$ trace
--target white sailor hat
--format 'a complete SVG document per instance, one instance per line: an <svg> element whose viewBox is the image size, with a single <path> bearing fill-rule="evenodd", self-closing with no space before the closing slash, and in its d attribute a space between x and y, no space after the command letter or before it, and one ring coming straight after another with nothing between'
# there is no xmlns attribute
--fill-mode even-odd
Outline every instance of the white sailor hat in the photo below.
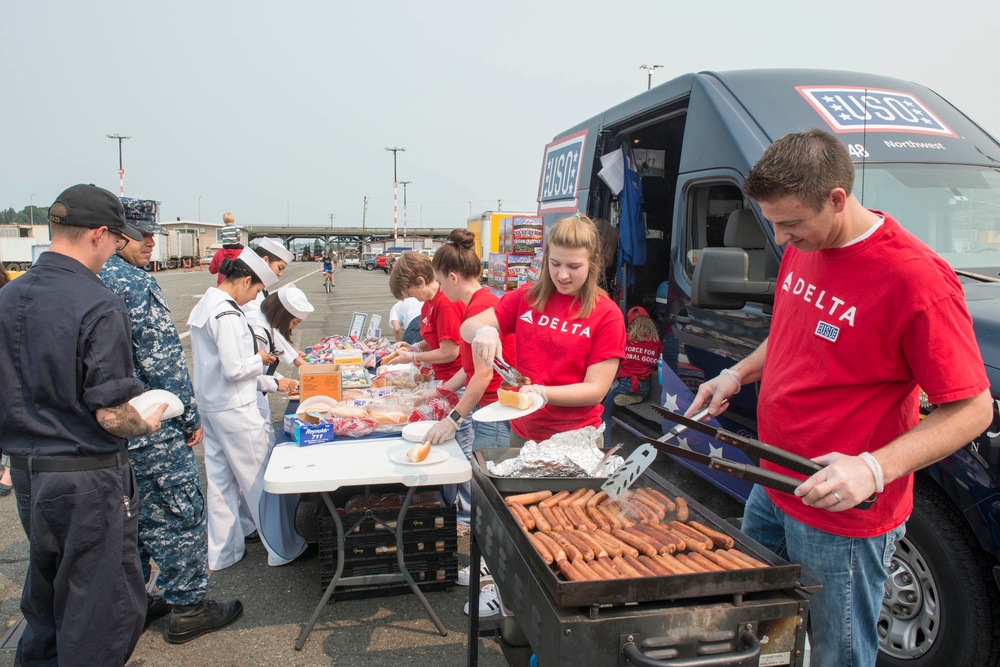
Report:
<svg viewBox="0 0 1000 667"><path fill-rule="evenodd" d="M271 270L266 261L262 258L253 250L249 248L243 248L237 259L243 261L263 283L265 290L279 281L277 275Z"/></svg>
<svg viewBox="0 0 1000 667"><path fill-rule="evenodd" d="M293 285L286 285L277 291L278 297L281 303L286 310L295 317L302 319L307 318L314 310L303 291Z"/></svg>
<svg viewBox="0 0 1000 667"><path fill-rule="evenodd" d="M256 247L263 249L271 255L287 263L291 263L295 256L278 240L265 237L259 240Z"/></svg>

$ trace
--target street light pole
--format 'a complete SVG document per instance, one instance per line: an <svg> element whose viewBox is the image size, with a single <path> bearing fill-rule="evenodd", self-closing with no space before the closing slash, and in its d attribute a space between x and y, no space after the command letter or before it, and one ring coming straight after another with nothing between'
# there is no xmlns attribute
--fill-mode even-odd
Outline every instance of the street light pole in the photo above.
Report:
<svg viewBox="0 0 1000 667"><path fill-rule="evenodd" d="M124 196L124 183L123 185L124 174L122 152L122 142L125 140L132 139L132 137L127 135L113 134L106 134L107 138L116 139L119 145L119 171L118 171L120 178L120 196Z"/></svg>
<svg viewBox="0 0 1000 667"><path fill-rule="evenodd" d="M404 240L407 235L407 185L412 183L412 181L402 181L399 183L403 186L404 192Z"/></svg>
<svg viewBox="0 0 1000 667"><path fill-rule="evenodd" d="M394 210L394 234L395 242L398 243L398 191L397 168L397 153L402 151L405 152L405 147L387 147L383 150L393 153L394 176L393 180L394 198L393 196Z"/></svg>
<svg viewBox="0 0 1000 667"><path fill-rule="evenodd" d="M200 223L202 219L201 214L201 203L202 197L200 194L198 197L198 220Z"/></svg>
<svg viewBox="0 0 1000 667"><path fill-rule="evenodd" d="M651 76L653 71L664 67L661 65L657 65L649 66L644 64L640 66L640 70L647 70L647 90L651 89Z"/></svg>
<svg viewBox="0 0 1000 667"><path fill-rule="evenodd" d="M33 197L37 195L33 193L30 195L29 202L29 224L33 226Z"/></svg>

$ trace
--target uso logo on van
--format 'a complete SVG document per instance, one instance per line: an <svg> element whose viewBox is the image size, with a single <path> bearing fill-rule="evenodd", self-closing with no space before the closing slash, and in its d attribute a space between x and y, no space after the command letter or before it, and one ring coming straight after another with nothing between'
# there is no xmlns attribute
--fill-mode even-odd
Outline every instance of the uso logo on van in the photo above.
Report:
<svg viewBox="0 0 1000 667"><path fill-rule="evenodd" d="M905 132L957 137L955 133L915 96L906 92L860 87L833 87L799 86L795 88L811 104L836 133L857 132L876 132L880 131Z"/></svg>
<svg viewBox="0 0 1000 667"><path fill-rule="evenodd" d="M587 129L555 140L546 146L539 191L539 212L577 211L580 168L587 135Z"/></svg>

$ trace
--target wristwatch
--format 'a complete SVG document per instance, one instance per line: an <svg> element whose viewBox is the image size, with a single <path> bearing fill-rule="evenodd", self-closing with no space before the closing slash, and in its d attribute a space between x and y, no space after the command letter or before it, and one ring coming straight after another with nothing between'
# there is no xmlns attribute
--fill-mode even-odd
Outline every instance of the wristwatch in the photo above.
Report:
<svg viewBox="0 0 1000 667"><path fill-rule="evenodd" d="M464 418L457 410L453 410L448 416L457 426L461 424Z"/></svg>

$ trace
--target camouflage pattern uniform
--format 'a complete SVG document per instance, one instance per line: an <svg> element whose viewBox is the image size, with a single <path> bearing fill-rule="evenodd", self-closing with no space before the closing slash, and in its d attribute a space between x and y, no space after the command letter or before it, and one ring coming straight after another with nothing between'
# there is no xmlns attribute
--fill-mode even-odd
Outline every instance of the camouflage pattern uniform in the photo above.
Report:
<svg viewBox="0 0 1000 667"><path fill-rule="evenodd" d="M160 571L157 582L167 602L176 605L194 604L204 599L208 583L205 503L194 454L185 442L201 425L183 350L162 289L151 275L131 265L116 254L108 260L98 276L125 302L132 325L132 341L135 375L148 389L165 389L177 395L186 407L182 416L163 421L160 429L152 435L129 440L129 456L137 479L140 496L139 531L139 554L146 581L150 575L150 557L158 564Z"/></svg>

